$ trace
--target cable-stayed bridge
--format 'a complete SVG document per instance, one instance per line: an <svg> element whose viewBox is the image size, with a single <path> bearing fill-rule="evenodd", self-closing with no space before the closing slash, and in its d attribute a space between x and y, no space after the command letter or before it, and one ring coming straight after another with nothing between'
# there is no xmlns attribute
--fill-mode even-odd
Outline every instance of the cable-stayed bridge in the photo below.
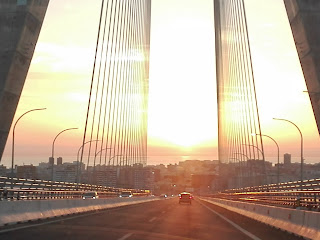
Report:
<svg viewBox="0 0 320 240"><path fill-rule="evenodd" d="M265 136L260 126L245 8L244 0L214 0L215 32L219 129L219 162L233 164L236 171L232 172L230 177L238 180L234 186L239 188L192 200L192 206L177 205L176 196L166 200L149 196L134 197L125 201L116 193L123 190L136 191L130 188L129 169L134 166L146 164L147 150L147 123L151 2L147 0L125 1L115 0L111 1L101 1L100 16L84 132L76 168L77 172L73 190L65 189L65 185L51 181L45 184L34 183L43 188L24 189L26 180L13 179L13 175L5 181L3 186L13 188L1 191L3 203L1 207L3 224L40 219L39 215L51 217L60 215L51 212L59 212L63 215L108 208L105 213L82 215L49 222L45 227L37 228L31 223L20 227L27 230L3 229L3 238L28 238L36 231L38 238L49 236L76 239L108 236L108 239L212 239L214 235L218 239L296 239L252 219L258 220L309 238L320 239L317 212L319 208L317 181L304 181L302 146L301 142L301 182L266 185L268 181L262 137ZM7 1L0 4L1 18L1 62L0 109L1 113L0 130L0 155L2 155L32 56L49 1L43 0L18 0L13 2ZM316 1L290 1L284 0L317 123L319 122L317 59L319 35L313 26L318 22L320 6ZM96 185L99 176L107 173L106 169L115 169L116 176L120 178L119 185L124 188L106 189ZM83 202L81 198L86 191L96 191L102 198ZM93 175L83 174L82 164L92 162ZM261 204L273 204L282 201L291 203L274 209ZM53 172L55 159L53 146L51 160ZM85 146L89 146L89 154L84 153ZM46 199L47 205L39 204ZM82 186L89 182L92 186ZM127 207L111 209L125 205ZM107 198L113 195L112 201ZM285 119L276 119L291 122Z"/></svg>

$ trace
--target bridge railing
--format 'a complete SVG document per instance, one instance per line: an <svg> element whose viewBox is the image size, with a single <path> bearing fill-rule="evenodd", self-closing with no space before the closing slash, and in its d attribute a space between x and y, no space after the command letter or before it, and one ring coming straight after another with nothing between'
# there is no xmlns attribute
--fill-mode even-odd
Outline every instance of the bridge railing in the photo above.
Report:
<svg viewBox="0 0 320 240"><path fill-rule="evenodd" d="M310 210L320 211L320 191L309 190L311 191L290 191L268 192L253 192L231 193L218 193L210 195L210 197L231 200L236 201L249 202L268 205L279 206L293 208L298 208Z"/></svg>
<svg viewBox="0 0 320 240"><path fill-rule="evenodd" d="M103 186L99 185L95 185L79 183L65 182L60 182L44 180L32 179L13 178L13 179L9 177L0 177L0 188L11 188L11 185L13 188L26 189L39 189L46 190L44 189L67 190L93 190L112 191L117 188Z"/></svg>
<svg viewBox="0 0 320 240"><path fill-rule="evenodd" d="M248 192L269 192L290 191L298 191L296 190L305 191L309 191L316 190L320 191L320 179L312 179L308 180L298 181L293 181L276 184L277 183L264 185L257 186L247 187L231 189L224 190L223 192L227 193Z"/></svg>
<svg viewBox="0 0 320 240"><path fill-rule="evenodd" d="M248 187L233 189L228 189L221 192L210 195L210 197L239 201L251 202L255 203L279 206L306 209L320 211L320 179L311 179L309 180L288 182L276 184L271 184L258 186Z"/></svg>
<svg viewBox="0 0 320 240"><path fill-rule="evenodd" d="M0 200L9 200L13 201L18 200L39 200L60 199L78 199L82 198L83 194L87 192L88 191L70 191L66 190L62 191L56 190L39 190L19 189L1 189L0 192ZM103 198L118 197L118 193L116 192L97 192L99 197L99 198Z"/></svg>
<svg viewBox="0 0 320 240"><path fill-rule="evenodd" d="M149 192L144 190L136 189L131 189L108 187L99 185L83 184L74 183L66 182L59 182L43 180L25 179L5 177L0 177L0 200L23 200L46 199L75 198L81 198L84 193L89 191L93 191L97 192L100 198L114 197L118 197L122 191L131 191L134 196L145 196L149 194Z"/></svg>

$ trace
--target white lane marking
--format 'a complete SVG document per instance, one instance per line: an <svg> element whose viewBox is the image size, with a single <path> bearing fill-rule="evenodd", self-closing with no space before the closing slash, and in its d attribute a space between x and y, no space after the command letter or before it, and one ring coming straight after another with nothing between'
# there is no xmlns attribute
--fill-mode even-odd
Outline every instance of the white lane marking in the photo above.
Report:
<svg viewBox="0 0 320 240"><path fill-rule="evenodd" d="M127 234L117 240L124 240L130 237L133 233L127 233Z"/></svg>
<svg viewBox="0 0 320 240"><path fill-rule="evenodd" d="M224 220L243 233L249 237L254 240L261 240L261 239L249 232L241 227L224 216L215 211L204 204L202 202L198 201L201 205L205 207L212 212L217 215Z"/></svg>
<svg viewBox="0 0 320 240"><path fill-rule="evenodd" d="M157 219L157 217L154 217L149 220L150 223Z"/></svg>

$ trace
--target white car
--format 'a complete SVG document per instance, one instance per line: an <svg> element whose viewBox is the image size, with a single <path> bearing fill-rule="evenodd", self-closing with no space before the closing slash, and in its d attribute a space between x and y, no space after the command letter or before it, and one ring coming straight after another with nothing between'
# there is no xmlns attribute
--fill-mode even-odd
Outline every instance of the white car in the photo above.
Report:
<svg viewBox="0 0 320 240"><path fill-rule="evenodd" d="M83 200L88 199L98 199L99 197L97 192L87 192L83 194L82 198Z"/></svg>
<svg viewBox="0 0 320 240"><path fill-rule="evenodd" d="M121 197L133 197L133 195L131 191L125 191L121 192L122 193L118 196Z"/></svg>

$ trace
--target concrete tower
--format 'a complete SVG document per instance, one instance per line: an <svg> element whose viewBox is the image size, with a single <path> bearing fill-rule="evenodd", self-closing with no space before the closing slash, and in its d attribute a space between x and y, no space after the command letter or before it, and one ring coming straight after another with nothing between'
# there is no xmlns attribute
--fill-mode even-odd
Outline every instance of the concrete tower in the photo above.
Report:
<svg viewBox="0 0 320 240"><path fill-rule="evenodd" d="M312 106L319 133L320 133L320 30L319 26L320 20L320 1L316 0L284 0L285 5L293 36L303 72L305 80Z"/></svg>
<svg viewBox="0 0 320 240"><path fill-rule="evenodd" d="M12 0L8 1L1 1L0 4L0 85L0 162L10 129L15 113L28 71L44 18L47 8L49 0Z"/></svg>

